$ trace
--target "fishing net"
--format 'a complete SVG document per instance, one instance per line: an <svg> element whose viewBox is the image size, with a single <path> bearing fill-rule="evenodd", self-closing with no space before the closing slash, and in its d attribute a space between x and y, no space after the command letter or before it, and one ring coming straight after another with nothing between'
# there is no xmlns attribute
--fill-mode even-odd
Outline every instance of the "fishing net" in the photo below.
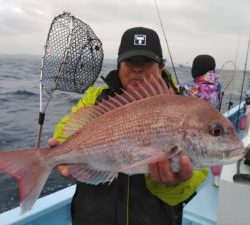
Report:
<svg viewBox="0 0 250 225"><path fill-rule="evenodd" d="M55 90L59 90L69 92L83 93L89 86L94 84L101 70L103 59L103 51L101 42L92 30L89 25L76 18L69 13L66 12L54 18L50 27L47 39L42 65L41 74L42 90L49 94Z"/></svg>
<svg viewBox="0 0 250 225"><path fill-rule="evenodd" d="M36 147L40 147L41 134L46 110L51 100L55 90L59 90L69 92L83 93L89 86L93 85L96 80L97 79L101 69L103 60L103 51L101 42L92 30L90 26L73 16L69 13L65 12L55 17L51 24L48 34L42 62L40 78L40 107L38 123L39 127L37 137ZM45 96L46 102L45 107L43 107L43 100Z"/></svg>

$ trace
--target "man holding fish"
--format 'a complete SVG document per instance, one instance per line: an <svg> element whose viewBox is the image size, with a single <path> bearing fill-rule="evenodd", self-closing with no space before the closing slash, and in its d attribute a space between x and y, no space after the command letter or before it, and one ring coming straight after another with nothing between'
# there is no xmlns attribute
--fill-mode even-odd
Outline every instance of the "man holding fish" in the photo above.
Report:
<svg viewBox="0 0 250 225"><path fill-rule="evenodd" d="M51 149L46 148L18 151L8 151L0 153L0 168L16 178L20 187L21 207L24 212L30 209L38 197L47 178L53 168L57 166L62 175L73 177L78 181L76 190L72 203L72 225L120 224L140 225L160 225L175 224L175 214L172 207L190 198L207 176L207 170L193 170L192 167L201 168L214 165L232 163L244 156L245 151L242 144L230 122L225 118L208 103L195 97L175 95L176 90L167 72L162 69L164 65L159 37L155 31L141 27L129 29L123 34L118 54L118 70L110 72L105 81L109 87L90 87L82 98L72 110L72 114L63 118L56 127L54 138L49 141L50 146L55 146ZM175 167L172 159L178 162L179 168Z"/></svg>
<svg viewBox="0 0 250 225"><path fill-rule="evenodd" d="M92 224L99 224L98 221L104 222L108 224L112 223L123 224L127 219L132 224L172 224L173 216L170 205L182 209L181 204L192 196L201 183L206 179L208 171L205 169L192 172L192 165L189 159L186 155L179 155L180 170L176 173L171 170L171 159L163 159L159 161L148 164L149 176L139 175L130 176L122 174L119 174L117 179L110 183L99 185L98 187L84 183L77 183L77 189L72 204L72 216L74 224L82 224L83 220L88 224L94 220L87 215L100 211L104 211L95 220ZM164 65L160 41L157 34L152 30L140 27L127 30L124 34L122 38L118 54L118 70L110 72L105 81L108 85L109 89L103 89L91 87L77 105L71 111L76 111L80 108L90 105L116 92L119 93L121 88L128 90L130 86L136 87L146 78L150 76L157 78L163 77L169 87L177 90L169 73L163 69ZM54 135L56 139L50 141L50 145L52 146L65 139L62 135L65 123L69 117L65 117L57 126ZM69 177L70 173L67 166L60 166L59 170L62 175ZM108 188L108 193L100 194ZM143 215L143 217L138 216L137 211ZM130 191L137 198L131 197ZM88 210L88 205L94 206ZM105 210L107 204L110 206ZM129 218L125 217L129 214Z"/></svg>

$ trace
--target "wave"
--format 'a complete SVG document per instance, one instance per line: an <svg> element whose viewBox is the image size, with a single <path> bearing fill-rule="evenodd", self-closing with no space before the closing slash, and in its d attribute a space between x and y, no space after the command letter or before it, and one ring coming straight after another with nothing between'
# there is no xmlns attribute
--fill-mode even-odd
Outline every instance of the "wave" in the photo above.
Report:
<svg viewBox="0 0 250 225"><path fill-rule="evenodd" d="M29 91L25 90L15 90L17 91L7 92L6 91L5 95L20 96L30 97L33 96L38 96L39 94Z"/></svg>
<svg viewBox="0 0 250 225"><path fill-rule="evenodd" d="M0 96L0 103L9 102L9 99L5 98L6 97L2 98ZM1 95L1 94L0 93L0 95Z"/></svg>
<svg viewBox="0 0 250 225"><path fill-rule="evenodd" d="M22 80L23 78L18 76L12 75L1 75L0 79L3 80L9 79Z"/></svg>

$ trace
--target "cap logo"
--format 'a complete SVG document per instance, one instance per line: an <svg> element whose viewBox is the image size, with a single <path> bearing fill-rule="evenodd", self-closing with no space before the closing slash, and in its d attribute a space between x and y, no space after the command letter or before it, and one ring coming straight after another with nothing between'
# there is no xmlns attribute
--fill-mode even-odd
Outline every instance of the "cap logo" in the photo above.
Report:
<svg viewBox="0 0 250 225"><path fill-rule="evenodd" d="M146 45L146 35L139 34L135 34L134 37L134 45Z"/></svg>

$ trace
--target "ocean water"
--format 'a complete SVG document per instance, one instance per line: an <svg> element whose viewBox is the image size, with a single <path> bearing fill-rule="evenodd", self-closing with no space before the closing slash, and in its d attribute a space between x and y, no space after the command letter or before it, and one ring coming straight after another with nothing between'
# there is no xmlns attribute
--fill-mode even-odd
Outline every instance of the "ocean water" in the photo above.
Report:
<svg viewBox="0 0 250 225"><path fill-rule="evenodd" d="M11 55L1 55L0 58L0 151L4 150L26 148L30 148L35 146L38 126L37 124L39 108L39 85L41 61L41 57L36 56L22 55L15 56ZM81 96L80 94L62 92L56 91L46 113L45 121L41 141L41 146L46 146L48 140L52 135L54 126L60 118L68 113L72 105L74 105ZM19 201L18 188L14 179L7 175L0 172L0 187L1 191L0 198L0 213L8 210L17 206ZM232 75L232 71L226 70L221 71L221 79L224 86L230 83L226 90L222 105L223 111L227 111L229 98L233 101L235 105L239 104L239 99L243 75L243 73L239 71L235 74L232 82L230 82ZM42 196L49 194L72 184L73 183L60 176L54 171L50 176L42 192ZM175 68L179 80L183 83L191 81L190 68L180 65ZM105 60L102 68L101 75L105 76L109 71L116 68L115 61L109 60ZM247 73L244 91L249 83L249 73ZM98 78L96 85L102 85L102 81Z"/></svg>

